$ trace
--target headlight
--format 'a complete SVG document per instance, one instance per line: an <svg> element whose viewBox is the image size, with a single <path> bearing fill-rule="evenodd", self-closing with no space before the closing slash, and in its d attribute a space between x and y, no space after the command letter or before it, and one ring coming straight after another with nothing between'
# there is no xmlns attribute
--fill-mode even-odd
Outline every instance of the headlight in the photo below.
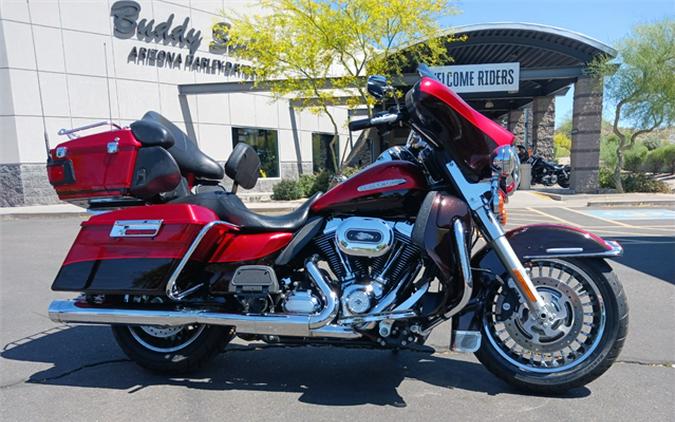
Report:
<svg viewBox="0 0 675 422"><path fill-rule="evenodd" d="M516 150L510 146L502 146L496 150L495 155L492 161L493 175L499 181L499 185L504 192L510 196L517 189L520 182L520 162Z"/></svg>
<svg viewBox="0 0 675 422"><path fill-rule="evenodd" d="M517 164L517 155L514 149L510 146L503 146L498 148L493 159L492 164L493 169L498 172L501 177L507 177L511 176L515 169Z"/></svg>

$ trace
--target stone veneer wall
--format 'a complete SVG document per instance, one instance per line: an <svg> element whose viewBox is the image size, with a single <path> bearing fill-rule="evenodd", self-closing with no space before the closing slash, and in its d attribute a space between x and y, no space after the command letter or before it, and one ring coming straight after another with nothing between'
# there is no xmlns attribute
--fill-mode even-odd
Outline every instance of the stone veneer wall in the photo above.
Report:
<svg viewBox="0 0 675 422"><path fill-rule="evenodd" d="M0 164L0 206L4 207L13 206L36 205L55 204L60 202L49 182L47 176L45 164Z"/></svg>
<svg viewBox="0 0 675 422"><path fill-rule="evenodd" d="M537 154L549 160L554 159L553 139L555 126L555 97L550 96L548 97L536 97L532 104L532 122L533 126L532 133L532 145Z"/></svg>

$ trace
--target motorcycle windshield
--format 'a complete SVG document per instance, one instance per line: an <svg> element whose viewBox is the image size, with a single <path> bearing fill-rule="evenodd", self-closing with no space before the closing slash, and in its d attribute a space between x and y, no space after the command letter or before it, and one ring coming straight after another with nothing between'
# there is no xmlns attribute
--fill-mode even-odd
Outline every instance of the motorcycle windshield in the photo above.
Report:
<svg viewBox="0 0 675 422"><path fill-rule="evenodd" d="M495 122L475 110L448 87L436 79L425 74L417 85L411 90L406 99L407 107L417 128L450 153L465 170L468 176L473 179L478 179L490 176L491 155L497 147L513 144L514 135Z"/></svg>

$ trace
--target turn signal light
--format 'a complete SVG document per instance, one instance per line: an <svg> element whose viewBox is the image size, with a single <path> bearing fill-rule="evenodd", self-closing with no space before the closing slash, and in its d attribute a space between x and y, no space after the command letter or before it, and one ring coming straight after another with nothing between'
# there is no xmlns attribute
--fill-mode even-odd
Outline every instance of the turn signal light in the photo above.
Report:
<svg viewBox="0 0 675 422"><path fill-rule="evenodd" d="M498 201L497 214L499 221L502 226L506 225L508 220L508 215L505 206L507 201L507 197L502 191L498 191L498 197L499 197Z"/></svg>

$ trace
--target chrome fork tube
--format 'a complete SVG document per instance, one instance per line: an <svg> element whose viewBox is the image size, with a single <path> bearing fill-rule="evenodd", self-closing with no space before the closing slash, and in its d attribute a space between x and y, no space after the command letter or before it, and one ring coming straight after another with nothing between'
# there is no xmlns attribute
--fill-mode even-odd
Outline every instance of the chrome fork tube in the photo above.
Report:
<svg viewBox="0 0 675 422"><path fill-rule="evenodd" d="M529 310L541 320L550 319L553 315L549 311L548 306L536 289L529 276L517 255L509 243L501 226L496 220L493 212L489 209L484 196L493 189L493 183L471 183L464 176L457 164L451 161L446 164L446 169L452 181L464 198L472 212L485 239L493 248L504 266L514 280L517 289L527 305Z"/></svg>
<svg viewBox="0 0 675 422"><path fill-rule="evenodd" d="M474 215L479 223L482 233L487 243L491 245L508 272L515 281L515 285L530 310L540 319L547 319L550 315L547 305L535 287L520 260L508 241L501 226L496 220L493 213L485 206L474 210Z"/></svg>

